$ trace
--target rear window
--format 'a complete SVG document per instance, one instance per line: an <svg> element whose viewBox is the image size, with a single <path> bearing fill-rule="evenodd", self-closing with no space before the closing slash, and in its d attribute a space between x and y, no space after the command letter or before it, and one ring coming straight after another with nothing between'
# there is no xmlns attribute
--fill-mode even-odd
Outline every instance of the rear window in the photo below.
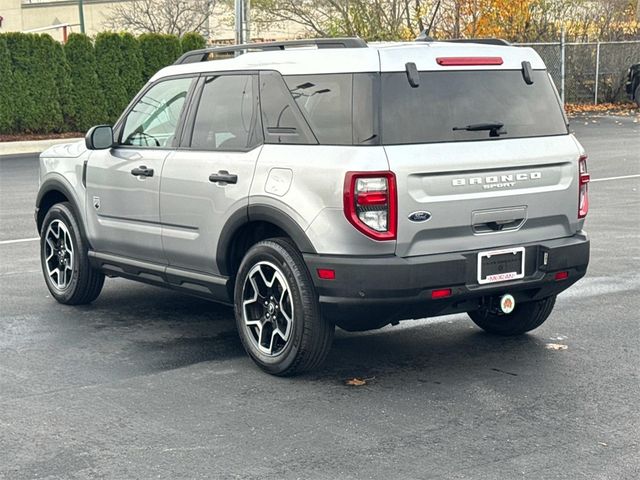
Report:
<svg viewBox="0 0 640 480"><path fill-rule="evenodd" d="M476 71L420 72L420 82L418 88L412 88L407 79L406 73L382 73L381 80L382 144L405 144L462 141L502 138L517 138L560 135L568 133L560 105L547 73L537 69L532 75L533 85L527 85L521 71ZM503 123L502 128L494 132L493 138L490 130L468 131L465 127Z"/></svg>

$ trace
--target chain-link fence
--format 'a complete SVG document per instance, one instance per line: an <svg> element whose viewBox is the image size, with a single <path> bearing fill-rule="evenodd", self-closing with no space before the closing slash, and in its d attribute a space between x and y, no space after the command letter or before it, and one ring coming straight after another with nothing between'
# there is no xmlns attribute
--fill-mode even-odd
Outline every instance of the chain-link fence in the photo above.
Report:
<svg viewBox="0 0 640 480"><path fill-rule="evenodd" d="M522 46L529 46L535 49L544 61L564 101L568 103L593 103L614 102L627 100L625 89L626 78L629 67L633 64L640 63L640 40L634 41L583 43L567 43L563 42L518 44Z"/></svg>

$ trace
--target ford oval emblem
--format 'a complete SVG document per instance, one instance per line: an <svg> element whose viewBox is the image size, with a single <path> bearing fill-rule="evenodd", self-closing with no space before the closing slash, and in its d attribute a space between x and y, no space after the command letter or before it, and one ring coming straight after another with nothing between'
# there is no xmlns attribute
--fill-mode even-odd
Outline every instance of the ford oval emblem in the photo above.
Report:
<svg viewBox="0 0 640 480"><path fill-rule="evenodd" d="M426 211L418 211L410 214L408 217L409 220L416 223L428 221L431 217L431 213Z"/></svg>

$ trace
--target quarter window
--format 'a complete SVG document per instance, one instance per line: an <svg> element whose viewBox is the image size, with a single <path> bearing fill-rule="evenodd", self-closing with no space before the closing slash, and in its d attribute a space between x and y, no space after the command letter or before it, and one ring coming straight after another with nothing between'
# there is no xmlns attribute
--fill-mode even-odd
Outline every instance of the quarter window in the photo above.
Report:
<svg viewBox="0 0 640 480"><path fill-rule="evenodd" d="M179 121L192 80L191 78L179 78L160 82L149 89L140 99L129 113L124 123L122 137L122 144L143 147L167 147L171 146L175 137Z"/></svg>
<svg viewBox="0 0 640 480"><path fill-rule="evenodd" d="M244 150L259 145L260 139L255 136L257 119L256 110L256 96L254 92L254 77L250 75L221 75L207 78L204 84L197 112L195 117L191 145L193 149L210 150Z"/></svg>
<svg viewBox="0 0 640 480"><path fill-rule="evenodd" d="M338 74L298 75L284 77L291 95L295 100L320 144L329 145L369 145L378 143L377 120L374 107L375 90L377 86L377 75L362 73L343 73Z"/></svg>

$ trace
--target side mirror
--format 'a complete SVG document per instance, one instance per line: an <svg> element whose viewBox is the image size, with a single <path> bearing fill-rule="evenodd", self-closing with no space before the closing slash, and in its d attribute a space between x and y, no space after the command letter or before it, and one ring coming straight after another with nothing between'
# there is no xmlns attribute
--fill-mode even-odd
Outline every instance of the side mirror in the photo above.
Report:
<svg viewBox="0 0 640 480"><path fill-rule="evenodd" d="M99 125L91 128L87 133L85 137L85 143L88 150L98 150L111 148L114 144L113 133L113 128L109 125Z"/></svg>

